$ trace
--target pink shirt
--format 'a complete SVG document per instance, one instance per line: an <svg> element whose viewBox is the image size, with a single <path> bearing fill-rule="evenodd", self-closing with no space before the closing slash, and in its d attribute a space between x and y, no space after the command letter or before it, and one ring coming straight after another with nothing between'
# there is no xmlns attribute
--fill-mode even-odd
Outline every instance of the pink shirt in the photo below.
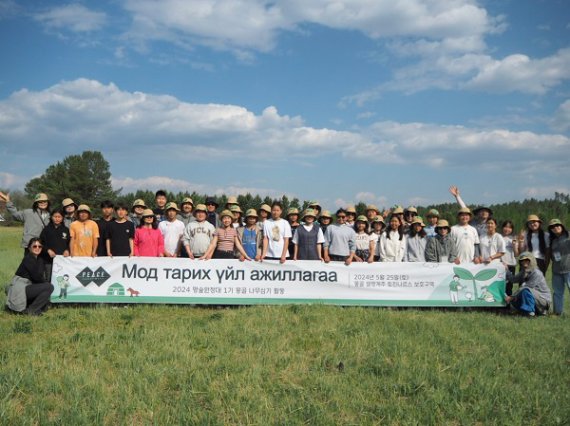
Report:
<svg viewBox="0 0 570 426"><path fill-rule="evenodd" d="M164 253L164 239L160 229L155 229L143 227L138 227L135 232L134 243L134 252L135 256L156 257Z"/></svg>

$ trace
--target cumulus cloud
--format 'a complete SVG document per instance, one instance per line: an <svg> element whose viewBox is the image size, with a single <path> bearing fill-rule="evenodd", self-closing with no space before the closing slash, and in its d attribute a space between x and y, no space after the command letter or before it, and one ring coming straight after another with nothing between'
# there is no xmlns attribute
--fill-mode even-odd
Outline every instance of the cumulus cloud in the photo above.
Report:
<svg viewBox="0 0 570 426"><path fill-rule="evenodd" d="M4 172L0 172L0 188L5 188L9 189L14 188L18 188L24 185L27 180L15 174Z"/></svg>
<svg viewBox="0 0 570 426"><path fill-rule="evenodd" d="M316 24L335 29L359 31L373 39L389 37L426 37L432 39L479 39L487 33L501 30L501 17L490 17L485 9L468 0L433 0L429 2L414 0L399 2L388 0L364 0L356 2L343 2L327 0L278 0L271 2L260 0L126 0L125 9L132 14L133 24L127 36L132 39L142 41L165 40L188 46L197 44L225 50L234 50L242 53L248 50L266 52L275 47L277 35L284 31L301 31L304 24Z"/></svg>
<svg viewBox="0 0 570 426"><path fill-rule="evenodd" d="M79 33L90 32L100 30L106 24L107 18L106 13L91 10L80 4L69 4L69 5L54 7L44 12L38 13L34 15L34 19L41 23L49 30L64 30Z"/></svg>
<svg viewBox="0 0 570 426"><path fill-rule="evenodd" d="M418 164L432 168L453 167L462 168L476 166L483 168L504 167L505 158L512 159L507 163L546 162L551 165L564 162L570 149L570 138L559 134L539 134L526 131L516 132L505 129L482 129L424 123L403 123L391 121L379 121L358 130L345 131L307 126L301 117L282 116L273 105L256 114L241 106L233 105L187 103L172 96L123 91L112 83L104 84L93 80L80 79L57 84L43 91L35 92L23 89L0 102L0 138L3 152L8 155L28 150L39 155L73 152L80 147L142 158L157 150L177 154L168 161L178 164L189 158L220 159L247 159L254 155L256 159L278 162L294 158L304 160L331 155L344 157L348 161L363 161L368 164ZM174 181L170 185L187 184Z"/></svg>

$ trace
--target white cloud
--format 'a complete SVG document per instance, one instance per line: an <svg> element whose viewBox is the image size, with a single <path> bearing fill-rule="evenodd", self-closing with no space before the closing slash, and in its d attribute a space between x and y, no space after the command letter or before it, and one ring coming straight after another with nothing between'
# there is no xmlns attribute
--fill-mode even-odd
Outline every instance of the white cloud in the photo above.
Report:
<svg viewBox="0 0 570 426"><path fill-rule="evenodd" d="M22 187L27 181L29 179L25 179L20 176L10 173L4 172L0 172L0 188L4 188L9 189Z"/></svg>
<svg viewBox="0 0 570 426"><path fill-rule="evenodd" d="M570 186L561 184L557 185L532 186L528 186L521 188L520 193L523 196L527 198L535 198L540 199L553 197L554 193L557 192L566 194L570 194Z"/></svg>
<svg viewBox="0 0 570 426"><path fill-rule="evenodd" d="M221 187L203 183L193 182L182 179L175 179L163 176L150 176L142 178L122 177L112 177L112 184L114 188L122 188L124 193L135 191L141 189L148 189L154 191L160 189L169 190L175 192L181 191L184 192L196 192L200 194L205 194L219 196L225 194L244 195L248 193L263 196L269 196L273 198L278 198L285 194L291 198L295 196L293 193L276 189L247 186L232 185Z"/></svg>
<svg viewBox="0 0 570 426"><path fill-rule="evenodd" d="M47 11L35 14L34 19L41 23L49 30L67 30L73 32L79 33L96 31L100 29L106 24L107 18L105 13L91 10L80 4L70 4L68 5L55 7Z"/></svg>
<svg viewBox="0 0 570 426"><path fill-rule="evenodd" d="M252 155L261 163L284 163L294 158L305 161L330 155L342 156L348 162L357 160L359 164L394 164L427 166L435 169L477 167L487 169L531 165L552 168L565 165L570 149L570 139L563 135L511 131L507 129L484 129L423 123L402 123L391 121L379 121L358 130L348 131L309 127L301 117L282 116L273 105L256 114L243 107L234 105L188 103L171 96L122 91L112 83L106 85L94 80L80 79L57 84L43 91L35 92L22 89L0 103L0 144L3 154L12 155L25 151L34 152L39 156L75 152L80 148L109 152L126 159L140 152L140 159L157 150L177 153L167 160L180 165L190 158L201 158L210 161L225 159L251 159ZM183 182L166 182L173 186L187 184Z"/></svg>
<svg viewBox="0 0 570 426"><path fill-rule="evenodd" d="M564 132L570 130L570 100L567 100L559 106L557 110L551 123L552 128L558 131Z"/></svg>
<svg viewBox="0 0 570 426"><path fill-rule="evenodd" d="M125 9L132 14L133 24L126 37L143 44L147 41L164 40L188 47L198 44L218 49L231 50L242 56L248 51L268 52L275 47L277 36L284 31L302 31L304 24L316 24L335 29L359 31L373 39L392 37L421 37L439 40L444 39L458 40L479 39L486 33L502 31L502 17L489 17L486 10L470 0L433 0L428 2L417 0L401 2L390 0L364 0L349 2L325 0L276 0L271 2L257 0L125 0Z"/></svg>

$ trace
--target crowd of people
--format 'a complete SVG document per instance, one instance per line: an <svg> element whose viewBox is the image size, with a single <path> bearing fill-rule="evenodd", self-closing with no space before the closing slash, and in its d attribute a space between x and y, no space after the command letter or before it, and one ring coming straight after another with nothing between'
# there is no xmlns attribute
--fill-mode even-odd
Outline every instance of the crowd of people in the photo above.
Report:
<svg viewBox="0 0 570 426"><path fill-rule="evenodd" d="M48 195L41 193L36 195L31 209L18 210L11 201L9 195L0 192L0 200L15 219L24 222L22 243L24 258L9 287L7 305L10 310L35 315L42 314L54 287L50 284L52 263L55 256L133 256L180 257L192 260L231 259L254 261L274 260L281 262L304 260L351 263L356 262L404 262L503 263L507 272L506 300L514 308L527 315L546 314L552 301L554 314L562 315L565 288L570 289L570 241L567 229L559 219L551 219L545 231L542 219L536 215L529 215L524 229L517 234L512 221L497 222L490 207L481 206L471 211L464 202L457 187L453 186L449 189L459 205L455 224L451 225L434 208L426 212L426 224L415 207L396 207L381 212L375 205L367 205L366 215L358 215L354 207L339 208L334 215L313 200L304 211L291 207L285 212L279 200L243 212L234 196L228 197L226 205L220 206L214 197L208 197L204 204L195 205L191 198L181 199L180 206L174 201L169 201L165 191L157 190L152 210L142 199L137 199L129 206L107 200L100 203L101 217L93 221L91 208L67 198L53 210ZM552 263L553 299L545 277L546 271ZM513 283L519 283L519 289L513 293Z"/></svg>

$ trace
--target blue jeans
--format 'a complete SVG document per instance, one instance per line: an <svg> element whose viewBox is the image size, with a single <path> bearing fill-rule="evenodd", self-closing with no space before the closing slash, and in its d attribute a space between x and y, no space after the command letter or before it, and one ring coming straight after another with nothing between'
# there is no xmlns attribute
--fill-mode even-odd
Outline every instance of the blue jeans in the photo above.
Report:
<svg viewBox="0 0 570 426"><path fill-rule="evenodd" d="M526 314L535 313L535 299L533 294L527 287L518 292L514 299L511 303L512 306Z"/></svg>
<svg viewBox="0 0 570 426"><path fill-rule="evenodd" d="M566 273L561 273L563 274L555 273L552 274L552 284L554 292L553 297L553 309L555 314L562 314L564 305L564 294L566 286L570 290L570 272Z"/></svg>

